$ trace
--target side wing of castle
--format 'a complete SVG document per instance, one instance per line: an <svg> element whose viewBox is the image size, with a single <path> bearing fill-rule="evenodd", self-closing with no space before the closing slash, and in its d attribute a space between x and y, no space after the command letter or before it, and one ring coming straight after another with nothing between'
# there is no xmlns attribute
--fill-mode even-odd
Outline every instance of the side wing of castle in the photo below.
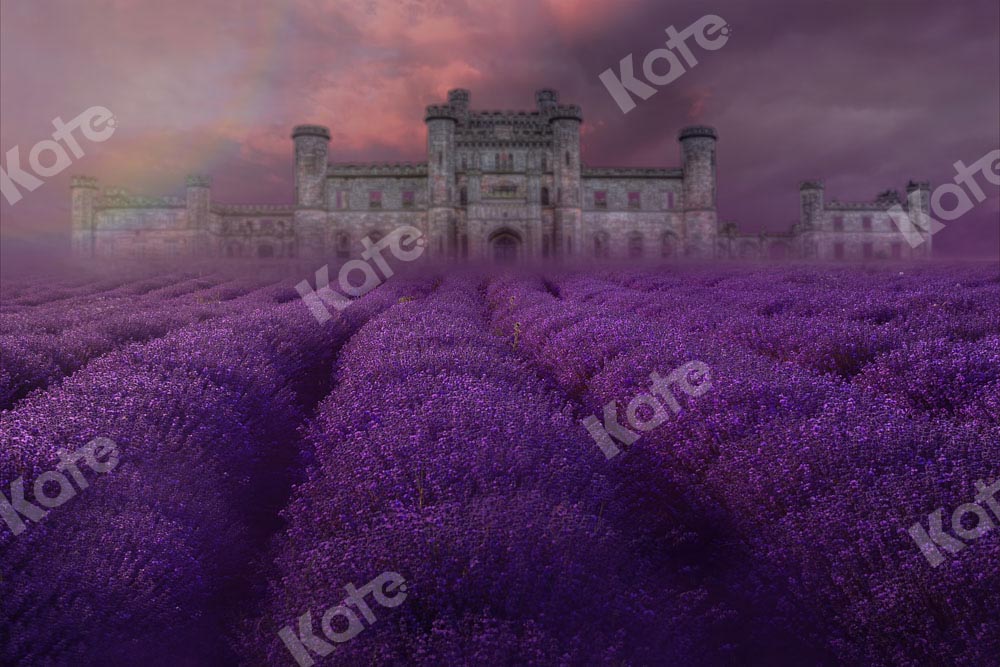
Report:
<svg viewBox="0 0 1000 667"><path fill-rule="evenodd" d="M900 259L930 255L931 237L919 223L929 215L929 184L910 182L905 201L891 190L870 203L825 202L821 182L802 183L800 221L786 234L742 234L733 223L719 223L716 208L716 131L706 126L685 127L679 134L681 166L653 168L593 167L582 164L580 154L581 108L560 104L556 90L538 90L535 109L519 111L479 111L471 109L469 90L450 90L447 103L426 107L427 161L419 163L365 164L329 164L329 129L307 124L294 127L295 203L286 205L214 204L208 177L189 176L184 198L134 196L114 187L100 191L96 179L80 176L71 182L73 251L85 257L147 257L174 256L252 258L334 257L345 260L358 254L363 237L376 241L404 223L422 229L428 240L427 254L440 259L514 261L557 259L726 259L795 258L829 260ZM916 223L921 244L911 246L891 218L902 211Z"/></svg>

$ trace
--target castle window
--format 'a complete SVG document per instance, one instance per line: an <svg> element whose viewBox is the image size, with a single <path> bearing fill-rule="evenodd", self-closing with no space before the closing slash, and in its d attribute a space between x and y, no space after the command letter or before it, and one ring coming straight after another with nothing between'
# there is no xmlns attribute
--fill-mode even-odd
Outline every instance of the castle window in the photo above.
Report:
<svg viewBox="0 0 1000 667"><path fill-rule="evenodd" d="M639 233L632 233L628 240L628 255L630 259L637 259L642 257L643 253L643 236Z"/></svg>
<svg viewBox="0 0 1000 667"><path fill-rule="evenodd" d="M347 259L350 255L350 240L348 235L341 231L336 238L336 256L340 259Z"/></svg>
<svg viewBox="0 0 1000 667"><path fill-rule="evenodd" d="M501 157L499 153L494 154L494 160L495 170L499 171L500 170L502 169L501 161Z"/></svg>
<svg viewBox="0 0 1000 667"><path fill-rule="evenodd" d="M675 206L674 192L666 192L665 203L664 205L667 210L672 210Z"/></svg>
<svg viewBox="0 0 1000 667"><path fill-rule="evenodd" d="M548 187L541 187L541 205L546 206L550 205L550 198L549 191Z"/></svg>
<svg viewBox="0 0 1000 667"><path fill-rule="evenodd" d="M565 151L565 163L567 167L570 166L570 155L569 151Z"/></svg>
<svg viewBox="0 0 1000 667"><path fill-rule="evenodd" d="M460 195L459 197L461 206L467 206L468 202L467 188L464 186L460 188Z"/></svg>
<svg viewBox="0 0 1000 667"><path fill-rule="evenodd" d="M844 231L844 221L842 216L838 216L833 218L833 227L834 231Z"/></svg>
<svg viewBox="0 0 1000 667"><path fill-rule="evenodd" d="M443 153L439 151L437 155L438 159L438 167L441 168L443 167Z"/></svg>
<svg viewBox="0 0 1000 667"><path fill-rule="evenodd" d="M467 158L463 153L462 160L462 169L465 170L467 169Z"/></svg>
<svg viewBox="0 0 1000 667"><path fill-rule="evenodd" d="M868 231L872 231L872 219L869 215L862 218L862 226L863 230Z"/></svg>
<svg viewBox="0 0 1000 667"><path fill-rule="evenodd" d="M369 209L382 209L382 192L379 190L370 190L369 193Z"/></svg>
<svg viewBox="0 0 1000 667"><path fill-rule="evenodd" d="M838 260L843 260L845 257L845 247L844 243L834 243L834 258Z"/></svg>
<svg viewBox="0 0 1000 667"><path fill-rule="evenodd" d="M600 191L594 191L594 207L598 209L607 209L607 192L602 190Z"/></svg>
<svg viewBox="0 0 1000 667"><path fill-rule="evenodd" d="M343 191L338 190L336 193L336 209L343 209Z"/></svg>
<svg viewBox="0 0 1000 667"><path fill-rule="evenodd" d="M501 183L491 187L490 193L492 197L503 198L517 198L519 194L517 185L512 183Z"/></svg>
<svg viewBox="0 0 1000 667"><path fill-rule="evenodd" d="M640 192L628 192L628 209L637 209L641 208Z"/></svg>
<svg viewBox="0 0 1000 667"><path fill-rule="evenodd" d="M413 208L415 201L415 195L414 191L403 191L402 196L402 204L403 208Z"/></svg>
<svg viewBox="0 0 1000 667"><path fill-rule="evenodd" d="M864 259L871 259L873 256L873 243L867 242L863 244L863 255Z"/></svg>
<svg viewBox="0 0 1000 667"><path fill-rule="evenodd" d="M547 154L542 154L541 159L541 171L544 172L548 171L548 169Z"/></svg>

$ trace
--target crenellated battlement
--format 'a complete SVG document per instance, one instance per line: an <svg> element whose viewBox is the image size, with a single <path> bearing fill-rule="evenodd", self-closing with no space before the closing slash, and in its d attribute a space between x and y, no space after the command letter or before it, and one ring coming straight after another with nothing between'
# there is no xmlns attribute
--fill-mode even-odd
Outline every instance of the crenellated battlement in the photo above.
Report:
<svg viewBox="0 0 1000 667"><path fill-rule="evenodd" d="M558 105L549 109L548 117L550 121L565 120L573 120L579 122L583 121L582 111L580 105L571 104L569 105Z"/></svg>
<svg viewBox="0 0 1000 667"><path fill-rule="evenodd" d="M332 138L329 129L325 126L305 124L307 125L298 125L294 127L291 137L294 139L301 136L313 136L322 138L328 141Z"/></svg>
<svg viewBox="0 0 1000 667"><path fill-rule="evenodd" d="M389 176L412 177L426 177L428 173L428 166L426 162L402 162L398 163L333 163L328 166L327 177L384 177Z"/></svg>
<svg viewBox="0 0 1000 667"><path fill-rule="evenodd" d="M425 121L438 120L442 119L455 121L459 121L459 112L454 106L447 104L443 105L430 105L426 107Z"/></svg>
<svg viewBox="0 0 1000 667"><path fill-rule="evenodd" d="M141 209L164 208L186 208L187 204L184 198L173 196L155 196L135 195L120 187L109 187L104 189L96 201L96 209L110 209L133 208Z"/></svg>
<svg viewBox="0 0 1000 667"><path fill-rule="evenodd" d="M684 171L680 168L623 167L592 167L584 165L581 171L581 178L625 178L648 179L681 179Z"/></svg>
<svg viewBox="0 0 1000 667"><path fill-rule="evenodd" d="M717 132L715 128L708 126L700 126L689 126L681 129L678 134L678 139L682 141L686 139L700 137L705 137L718 140Z"/></svg>
<svg viewBox="0 0 1000 667"><path fill-rule="evenodd" d="M211 209L211 213L225 216L230 215L234 216L255 215L290 215L294 213L295 209L295 204L214 204Z"/></svg>

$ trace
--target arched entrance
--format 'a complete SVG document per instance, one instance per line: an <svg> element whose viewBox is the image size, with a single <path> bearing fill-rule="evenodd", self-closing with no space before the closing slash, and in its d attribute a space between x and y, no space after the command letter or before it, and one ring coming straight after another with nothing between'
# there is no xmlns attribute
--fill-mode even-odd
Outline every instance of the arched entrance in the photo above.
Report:
<svg viewBox="0 0 1000 667"><path fill-rule="evenodd" d="M490 236L489 242L492 259L497 262L502 263L514 263L520 258L522 242L520 236L514 231L507 229L501 229Z"/></svg>

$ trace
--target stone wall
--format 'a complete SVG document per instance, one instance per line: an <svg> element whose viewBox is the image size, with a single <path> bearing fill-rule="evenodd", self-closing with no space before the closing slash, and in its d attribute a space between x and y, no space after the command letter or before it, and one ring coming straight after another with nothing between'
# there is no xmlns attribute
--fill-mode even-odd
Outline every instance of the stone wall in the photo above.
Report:
<svg viewBox="0 0 1000 667"><path fill-rule="evenodd" d="M72 183L72 246L80 255L184 255L263 259L305 257L346 259L361 254L363 237L378 238L405 224L417 227L428 237L427 258L546 260L554 258L587 259L765 259L872 260L926 256L930 251L930 236L914 251L888 216L894 206L919 220L928 214L929 185L910 182L905 202L892 191L864 203L825 202L822 182L810 181L801 184L800 223L784 234L741 234L734 223L719 224L716 207L716 131L706 126L685 127L678 135L680 166L637 168L583 166L580 146L581 108L560 103L556 90L538 90L533 110L485 111L471 109L469 90L451 90L445 103L426 107L427 162L380 164L329 164L330 130L319 125L297 125L292 132L295 181L293 205L233 205L213 203L209 178L189 176L185 197L138 197L117 189L100 190L95 179L77 176Z"/></svg>

